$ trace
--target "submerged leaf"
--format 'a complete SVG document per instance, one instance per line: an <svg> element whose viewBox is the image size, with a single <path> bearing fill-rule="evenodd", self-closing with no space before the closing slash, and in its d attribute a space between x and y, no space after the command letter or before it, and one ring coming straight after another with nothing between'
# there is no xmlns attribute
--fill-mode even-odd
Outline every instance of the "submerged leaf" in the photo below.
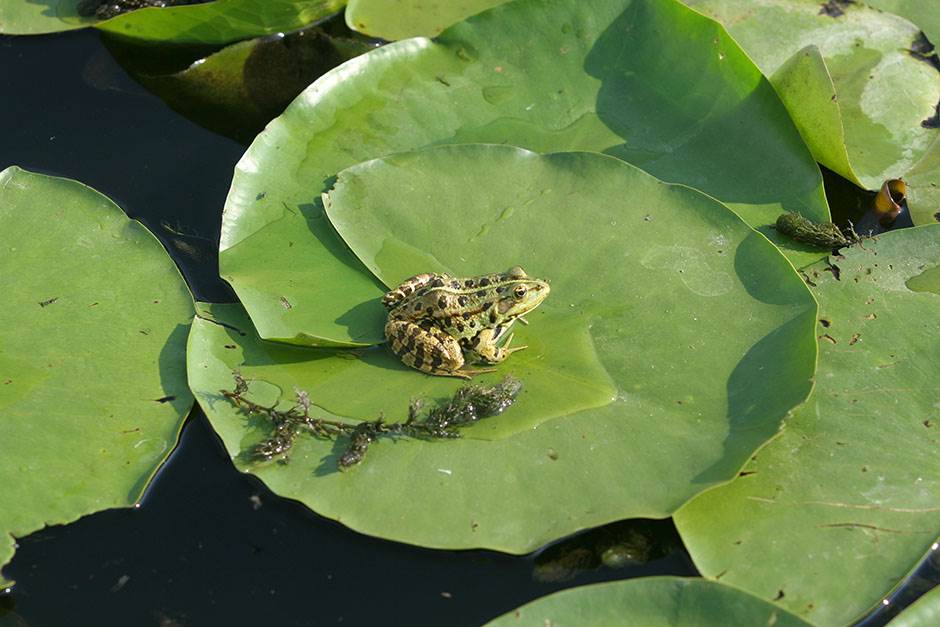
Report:
<svg viewBox="0 0 940 627"><path fill-rule="evenodd" d="M247 144L305 88L325 72L350 59L376 47L375 43L359 37L335 35L317 26L284 35L280 34L236 43L194 63L185 70L169 75L136 75L137 80L166 101L173 109L209 129Z"/></svg>

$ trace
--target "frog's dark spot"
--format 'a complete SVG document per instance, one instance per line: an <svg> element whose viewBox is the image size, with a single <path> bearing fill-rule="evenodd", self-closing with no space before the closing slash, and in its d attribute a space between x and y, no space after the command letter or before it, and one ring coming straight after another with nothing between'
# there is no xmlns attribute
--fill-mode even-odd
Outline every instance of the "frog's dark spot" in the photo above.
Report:
<svg viewBox="0 0 940 627"><path fill-rule="evenodd" d="M507 288L505 286L501 286L496 288L496 292L500 294L506 291Z"/></svg>
<svg viewBox="0 0 940 627"><path fill-rule="evenodd" d="M422 305L421 303L416 303L414 307L415 312L416 311L418 311L421 309Z"/></svg>
<svg viewBox="0 0 940 627"><path fill-rule="evenodd" d="M471 318L472 314L469 312L465 312L461 315L464 320L468 320Z"/></svg>
<svg viewBox="0 0 940 627"><path fill-rule="evenodd" d="M411 294L413 290L413 288L411 285L407 285L403 287L401 291L407 296Z"/></svg>
<svg viewBox="0 0 940 627"><path fill-rule="evenodd" d="M434 354L431 359L430 364L432 368L438 368L442 365L443 361L442 357L438 354Z"/></svg>
<svg viewBox="0 0 940 627"><path fill-rule="evenodd" d="M465 286L469 288L471 288L475 286L475 282L471 279L467 279L465 282Z"/></svg>
<svg viewBox="0 0 940 627"><path fill-rule="evenodd" d="M484 287L490 284L490 282L489 278L485 277L480 279L479 284L480 286Z"/></svg>
<svg viewBox="0 0 940 627"><path fill-rule="evenodd" d="M447 302L446 298L442 296L442 297L439 298L438 303L438 307L441 309L445 309L447 306Z"/></svg>
<svg viewBox="0 0 940 627"><path fill-rule="evenodd" d="M470 328L476 328L476 323L474 320L470 320L469 323Z"/></svg>
<svg viewBox="0 0 940 627"><path fill-rule="evenodd" d="M460 284L459 281L455 280L451 282L450 286L454 289L458 289L460 288Z"/></svg>
<svg viewBox="0 0 940 627"><path fill-rule="evenodd" d="M489 310L493 303L491 302L487 302L482 305L482 310L485 311Z"/></svg>
<svg viewBox="0 0 940 627"><path fill-rule="evenodd" d="M434 280L431 284L432 287L443 287L444 283L445 282L441 279L439 278Z"/></svg>
<svg viewBox="0 0 940 627"><path fill-rule="evenodd" d="M461 323L457 323L456 328L459 334L463 332L465 328L463 324Z"/></svg>
<svg viewBox="0 0 940 627"><path fill-rule="evenodd" d="M460 296L458 299L458 304L463 307L467 305L469 301L467 297L465 296Z"/></svg>
<svg viewBox="0 0 940 627"><path fill-rule="evenodd" d="M431 315L432 315L434 311L433 307L427 307L426 310L426 314L430 316Z"/></svg>
<svg viewBox="0 0 940 627"><path fill-rule="evenodd" d="M424 364L424 361L422 357L415 356L414 359L412 366L418 369L421 369Z"/></svg>
<svg viewBox="0 0 940 627"><path fill-rule="evenodd" d="M476 297L481 299L485 298L486 294L486 290L480 290L475 293Z"/></svg>
<svg viewBox="0 0 940 627"><path fill-rule="evenodd" d="M497 315L495 311L494 311L490 313L490 323L495 324L497 320Z"/></svg>

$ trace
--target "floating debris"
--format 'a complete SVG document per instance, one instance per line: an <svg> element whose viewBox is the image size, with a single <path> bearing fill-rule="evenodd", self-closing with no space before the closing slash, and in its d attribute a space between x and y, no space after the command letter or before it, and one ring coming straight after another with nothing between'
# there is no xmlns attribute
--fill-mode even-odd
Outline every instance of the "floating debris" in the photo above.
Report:
<svg viewBox="0 0 940 627"><path fill-rule="evenodd" d="M777 231L796 241L821 248L833 249L848 246L858 242L860 238L851 227L848 235L844 233L834 224L830 222L817 223L797 213L789 212L779 216L775 226Z"/></svg>
<svg viewBox="0 0 940 627"><path fill-rule="evenodd" d="M211 0L81 0L77 7L78 15L86 17L95 17L102 20L140 9L154 7L159 8L206 3Z"/></svg>
<svg viewBox="0 0 940 627"><path fill-rule="evenodd" d="M221 390L222 394L246 414L265 417L273 427L273 434L254 447L251 456L258 461L286 461L297 436L305 432L321 439L337 440L348 437L349 443L337 462L340 470L359 464L363 459L370 445L381 437L410 437L420 439L452 439L460 437L459 428L501 413L511 406L522 387L522 383L509 375L495 385L467 384L458 389L451 399L422 415L423 402L417 399L410 404L405 422L387 423L382 415L376 420L357 423L351 423L312 417L310 413L311 403L306 391L297 391L295 405L285 410L279 410L274 406L264 406L247 399L249 383L239 372L234 372L235 390Z"/></svg>

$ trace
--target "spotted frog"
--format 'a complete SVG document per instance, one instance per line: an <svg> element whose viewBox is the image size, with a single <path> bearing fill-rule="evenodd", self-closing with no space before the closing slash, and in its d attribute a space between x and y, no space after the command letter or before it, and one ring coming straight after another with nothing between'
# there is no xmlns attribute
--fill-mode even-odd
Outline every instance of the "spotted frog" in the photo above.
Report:
<svg viewBox="0 0 940 627"><path fill-rule="evenodd" d="M383 297L382 303L389 310L385 335L393 352L407 365L431 374L469 379L474 375L490 371L494 369L464 369L465 363L480 362L495 365L526 346L509 347L513 333L501 342L516 320L527 324L524 315L533 310L548 296L550 289L547 282L527 276L521 267L516 266L506 272L461 279L446 274L426 273L411 277Z"/></svg>

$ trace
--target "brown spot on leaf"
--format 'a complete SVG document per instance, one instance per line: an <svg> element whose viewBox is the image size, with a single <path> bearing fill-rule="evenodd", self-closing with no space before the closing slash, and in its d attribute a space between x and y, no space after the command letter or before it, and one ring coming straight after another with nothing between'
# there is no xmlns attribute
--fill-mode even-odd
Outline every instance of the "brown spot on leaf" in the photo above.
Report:
<svg viewBox="0 0 940 627"><path fill-rule="evenodd" d="M784 598L785 595L783 590L781 588L773 599L773 601L778 601L783 598Z"/></svg>
<svg viewBox="0 0 940 627"><path fill-rule="evenodd" d="M172 401L176 399L176 396L172 395L163 397L154 400L156 401L154 402L163 403L164 403Z"/></svg>
<svg viewBox="0 0 940 627"><path fill-rule="evenodd" d="M940 59L937 54L934 46L927 38L924 32L919 32L912 43L908 51L911 56L916 59L931 65L940 72Z"/></svg>
<svg viewBox="0 0 940 627"><path fill-rule="evenodd" d="M54 297L47 300L41 301L38 303L40 307L44 308L54 303L58 300L58 297Z"/></svg>
<svg viewBox="0 0 940 627"><path fill-rule="evenodd" d="M833 276L837 281L841 279L841 269L836 265L832 263L827 258L827 267L822 270L824 271L831 272Z"/></svg>
<svg viewBox="0 0 940 627"><path fill-rule="evenodd" d="M921 121L921 127L929 129L940 128L940 102L934 107L934 114L931 116ZM936 55L933 57L936 58Z"/></svg>
<svg viewBox="0 0 940 627"><path fill-rule="evenodd" d="M831 321L828 319L824 318L820 318L819 323L825 328L829 328L831 325Z"/></svg>
<svg viewBox="0 0 940 627"><path fill-rule="evenodd" d="M849 5L854 4L854 0L828 0L820 5L821 7L819 14L828 16L834 18L844 15L846 9Z"/></svg>
<svg viewBox="0 0 940 627"><path fill-rule="evenodd" d="M859 341L860 337L860 334L856 333L851 337L851 338L848 343L850 346L855 344Z"/></svg>
<svg viewBox="0 0 940 627"><path fill-rule="evenodd" d="M292 305L285 296L281 296L279 299L280 304L286 309L288 310L292 309Z"/></svg>
<svg viewBox="0 0 940 627"><path fill-rule="evenodd" d="M820 339L830 342L832 344L837 344L837 340L830 335L828 334L824 334L817 337Z"/></svg>

